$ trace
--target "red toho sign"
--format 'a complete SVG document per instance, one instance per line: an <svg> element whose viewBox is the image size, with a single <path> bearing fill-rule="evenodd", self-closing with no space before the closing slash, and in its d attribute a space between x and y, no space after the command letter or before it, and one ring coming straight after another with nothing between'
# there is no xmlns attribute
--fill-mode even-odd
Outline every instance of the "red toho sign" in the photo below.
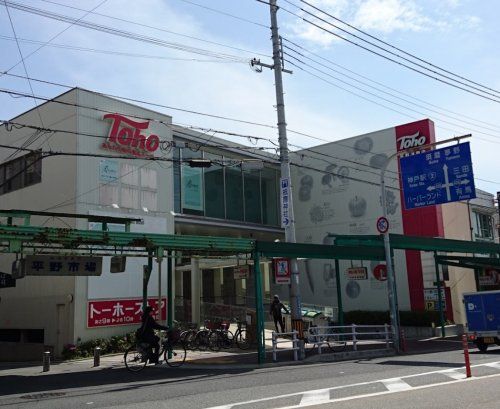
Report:
<svg viewBox="0 0 500 409"><path fill-rule="evenodd" d="M88 301L87 316L87 327L90 328L125 325L133 325L140 324L143 311L142 306L142 299L125 299L103 300L96 300ZM147 303L156 310L155 319L159 320L158 311L158 299L150 298ZM161 319L166 320L166 298L162 298Z"/></svg>
<svg viewBox="0 0 500 409"><path fill-rule="evenodd" d="M103 149L115 151L122 153L131 154L138 157L143 157L152 156L159 146L160 140L158 136L153 134L146 136L140 132L147 130L149 126L149 121L143 122L137 122L118 114L105 114L103 119L111 119L112 122L108 138L101 146Z"/></svg>

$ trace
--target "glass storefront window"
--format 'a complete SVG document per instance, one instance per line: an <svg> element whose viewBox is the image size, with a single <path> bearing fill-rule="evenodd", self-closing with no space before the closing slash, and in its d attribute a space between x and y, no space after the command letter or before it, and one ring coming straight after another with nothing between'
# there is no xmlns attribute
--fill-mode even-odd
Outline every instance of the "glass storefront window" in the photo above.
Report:
<svg viewBox="0 0 500 409"><path fill-rule="evenodd" d="M261 192L262 200L263 218L262 223L268 225L279 225L278 214L278 206L279 200L278 191L278 173L275 169L265 168L261 171Z"/></svg>
<svg viewBox="0 0 500 409"><path fill-rule="evenodd" d="M226 219L244 221L243 204L243 184L241 166L237 166L229 167L225 168L226 184Z"/></svg>
<svg viewBox="0 0 500 409"><path fill-rule="evenodd" d="M278 184L279 174L277 170L272 168L243 171L241 165L220 165L223 163L234 162L235 158L230 156L221 155L184 147L184 140L178 139L179 147L175 148L173 153L174 161L173 167L174 187L174 208L176 213L197 215L212 218L231 220L275 226L279 226L279 209ZM192 168L185 162L192 158L201 158L213 160L212 165L208 168Z"/></svg>
<svg viewBox="0 0 500 409"><path fill-rule="evenodd" d="M203 168L192 168L187 163L183 163L181 167L181 195L182 213L200 215L204 215L203 172ZM189 149L182 149L182 160L184 161L193 158L202 158L202 151L193 151Z"/></svg>
<svg viewBox="0 0 500 409"><path fill-rule="evenodd" d="M181 166L180 161L181 157L180 152L180 148L176 147L173 152L173 160L174 158L173 167L173 173L174 181L173 185L174 193L174 213L181 213Z"/></svg>
<svg viewBox="0 0 500 409"><path fill-rule="evenodd" d="M204 182L205 210L205 216L224 219L225 218L224 185L224 168L218 164L212 163L212 167L204 169ZM205 155L206 159L221 161L223 157L207 153Z"/></svg>
<svg viewBox="0 0 500 409"><path fill-rule="evenodd" d="M261 200L260 177L260 170L255 170L251 171L244 171L244 188L245 210L245 221L255 223L262 223Z"/></svg>

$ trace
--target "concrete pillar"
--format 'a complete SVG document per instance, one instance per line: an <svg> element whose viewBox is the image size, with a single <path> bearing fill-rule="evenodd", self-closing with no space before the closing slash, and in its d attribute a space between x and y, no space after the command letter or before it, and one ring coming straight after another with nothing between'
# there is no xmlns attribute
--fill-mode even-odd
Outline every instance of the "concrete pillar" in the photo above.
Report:
<svg viewBox="0 0 500 409"><path fill-rule="evenodd" d="M223 274L223 268L217 268L215 269L214 270L214 291L215 303L220 303L221 301L222 294Z"/></svg>
<svg viewBox="0 0 500 409"><path fill-rule="evenodd" d="M201 293L201 275L198 258L191 258L191 312L192 322L200 324Z"/></svg>

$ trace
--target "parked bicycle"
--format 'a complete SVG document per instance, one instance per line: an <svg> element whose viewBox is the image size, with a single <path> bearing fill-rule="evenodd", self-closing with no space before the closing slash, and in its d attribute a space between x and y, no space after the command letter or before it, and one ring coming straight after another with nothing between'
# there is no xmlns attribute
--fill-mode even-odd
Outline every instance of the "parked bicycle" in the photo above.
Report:
<svg viewBox="0 0 500 409"><path fill-rule="evenodd" d="M167 334L164 340L161 340L161 345L159 355L159 357L163 356L165 362L171 367L178 367L184 364L187 354L185 345L180 340L180 331L176 329L167 330ZM127 370L134 372L138 372L144 369L153 356L152 346L148 343L138 341L135 344L128 348L124 355L124 360Z"/></svg>
<svg viewBox="0 0 500 409"><path fill-rule="evenodd" d="M234 335L233 339L239 349L246 350L250 348L250 343L248 338L247 337L247 332L245 327L246 323L236 318L232 321L237 324L237 329Z"/></svg>
<svg viewBox="0 0 500 409"><path fill-rule="evenodd" d="M308 350L309 353L320 345L322 349L327 349L330 353L337 352L341 352L345 350L347 346L347 343L344 338L343 334L337 332L340 331L332 326L322 327L311 325L308 330L307 336L306 340L307 344L311 346Z"/></svg>

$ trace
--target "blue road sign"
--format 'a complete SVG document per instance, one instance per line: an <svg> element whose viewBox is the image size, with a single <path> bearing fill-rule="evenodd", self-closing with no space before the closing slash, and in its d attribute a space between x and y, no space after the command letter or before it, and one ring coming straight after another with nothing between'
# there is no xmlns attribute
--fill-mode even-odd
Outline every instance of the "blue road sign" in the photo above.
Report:
<svg viewBox="0 0 500 409"><path fill-rule="evenodd" d="M470 151L469 142L404 157L400 159L405 208L410 209L457 201L472 199L476 197Z"/></svg>

